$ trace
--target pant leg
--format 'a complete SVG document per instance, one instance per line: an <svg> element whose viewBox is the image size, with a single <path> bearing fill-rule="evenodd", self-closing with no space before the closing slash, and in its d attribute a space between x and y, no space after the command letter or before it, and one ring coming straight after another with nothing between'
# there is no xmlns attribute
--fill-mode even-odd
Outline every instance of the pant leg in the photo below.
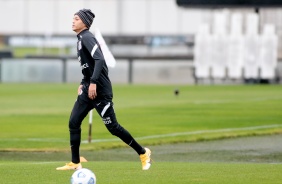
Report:
<svg viewBox="0 0 282 184"><path fill-rule="evenodd" d="M136 141L128 131L119 124L116 118L116 115L113 107L113 103L111 100L111 98L104 98L106 99L98 100L95 107L95 108L98 113L102 119L106 127L111 134L116 136L118 137L124 142L130 146L139 154L144 154L145 152L144 148L136 142Z"/></svg>
<svg viewBox="0 0 282 184"><path fill-rule="evenodd" d="M87 116L88 112L92 109L89 99L86 93L84 91L82 94L78 96L71 113L69 121L70 141L71 150L72 154L72 162L75 163L79 163L80 161L80 156L79 151L81 139L81 126L83 119Z"/></svg>

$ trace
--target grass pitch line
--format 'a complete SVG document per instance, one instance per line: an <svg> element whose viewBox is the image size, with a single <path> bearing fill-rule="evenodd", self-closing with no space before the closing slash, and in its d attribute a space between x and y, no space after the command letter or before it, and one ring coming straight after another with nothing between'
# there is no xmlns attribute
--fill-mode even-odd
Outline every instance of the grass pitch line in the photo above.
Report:
<svg viewBox="0 0 282 184"><path fill-rule="evenodd" d="M253 130L264 129L273 128L277 128L282 127L282 125L276 124L272 124L274 125L268 125L258 126L239 128L229 128L225 129L209 130L204 130L189 132L182 132L167 134L154 135L141 137L137 137L134 139L138 140L141 140L159 138L174 137L178 136L189 135L194 135L208 133L220 133L236 131ZM120 139L116 138L112 138L114 139L97 139L91 141L93 142L107 142L120 141ZM83 143L87 143L89 142L85 140L81 142Z"/></svg>
<svg viewBox="0 0 282 184"><path fill-rule="evenodd" d="M272 128L277 128L282 127L282 125L278 124L273 124L271 125L255 126L251 127L235 128L220 129L210 130L188 131L190 132L179 132L167 134L151 135L149 136L137 137L134 139L139 140L153 139L171 137L181 136L190 135L197 135L211 133L220 133L236 131L253 130L265 129ZM22 139L16 138L12 138L10 139L1 139L1 141L14 141L18 142L22 141L35 142L64 142L68 143L70 141L67 139L47 138L32 138ZM108 139L95 139L90 142L113 142L120 141L120 139L116 138L112 138ZM83 140L82 143L88 143L88 140Z"/></svg>

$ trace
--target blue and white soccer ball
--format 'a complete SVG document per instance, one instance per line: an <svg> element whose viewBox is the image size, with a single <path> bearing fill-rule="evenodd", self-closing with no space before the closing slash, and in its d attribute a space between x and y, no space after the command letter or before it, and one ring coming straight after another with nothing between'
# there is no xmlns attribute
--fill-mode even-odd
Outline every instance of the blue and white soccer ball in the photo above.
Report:
<svg viewBox="0 0 282 184"><path fill-rule="evenodd" d="M70 184L96 184L96 177L94 173L90 170L85 168L81 168L83 169L76 170L72 175L71 179Z"/></svg>

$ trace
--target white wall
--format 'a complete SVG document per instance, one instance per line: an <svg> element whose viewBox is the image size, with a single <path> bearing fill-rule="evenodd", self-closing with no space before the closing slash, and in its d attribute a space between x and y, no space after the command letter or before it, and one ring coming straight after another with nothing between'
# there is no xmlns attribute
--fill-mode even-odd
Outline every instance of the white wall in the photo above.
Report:
<svg viewBox="0 0 282 184"><path fill-rule="evenodd" d="M205 19L210 11L206 10L189 10L178 7L175 0L0 0L0 14L2 18L0 29L0 34L72 34L71 26L74 13L83 8L89 8L95 13L96 17L94 21L92 29L98 27L103 33L112 35L119 34L185 34L194 33L198 27Z"/></svg>
<svg viewBox="0 0 282 184"><path fill-rule="evenodd" d="M25 29L27 23L24 16L25 8L24 10L25 4L23 0L17 0L7 1L3 0L1 1L0 2L0 13L1 19L0 34L7 33L5 34L14 33L22 33L26 30Z"/></svg>

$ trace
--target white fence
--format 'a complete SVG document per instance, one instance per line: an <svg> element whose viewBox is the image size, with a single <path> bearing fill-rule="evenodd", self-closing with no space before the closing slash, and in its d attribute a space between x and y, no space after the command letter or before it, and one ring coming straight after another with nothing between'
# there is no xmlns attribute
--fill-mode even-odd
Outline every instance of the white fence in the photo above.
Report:
<svg viewBox="0 0 282 184"><path fill-rule="evenodd" d="M113 83L121 83L125 84L129 83L140 84L194 84L192 61L182 60L169 61L167 60L150 60L138 59L134 60L118 59L115 68L109 68L109 74L110 78ZM80 67L80 63L76 60L70 59L67 60L63 59L2 59L0 62L0 82L5 83L15 83L30 82L37 83L42 82L61 83L65 82L70 83L78 83L82 80L82 75Z"/></svg>

